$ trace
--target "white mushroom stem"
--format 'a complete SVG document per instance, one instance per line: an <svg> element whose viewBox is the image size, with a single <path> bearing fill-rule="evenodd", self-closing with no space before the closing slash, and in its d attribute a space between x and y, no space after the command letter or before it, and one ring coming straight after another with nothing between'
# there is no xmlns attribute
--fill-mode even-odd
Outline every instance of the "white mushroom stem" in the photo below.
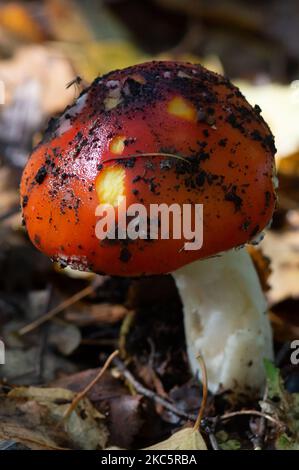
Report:
<svg viewBox="0 0 299 470"><path fill-rule="evenodd" d="M203 357L207 368L209 389L214 393L220 390L229 389L238 394L254 395L261 392L265 383L265 376L263 364L263 358L273 359L272 333L267 314L267 304L254 266L246 249L231 250L220 256L192 263L174 272L173 275L183 303L186 341L190 364L194 374L200 374L200 368L197 358L200 353Z"/></svg>

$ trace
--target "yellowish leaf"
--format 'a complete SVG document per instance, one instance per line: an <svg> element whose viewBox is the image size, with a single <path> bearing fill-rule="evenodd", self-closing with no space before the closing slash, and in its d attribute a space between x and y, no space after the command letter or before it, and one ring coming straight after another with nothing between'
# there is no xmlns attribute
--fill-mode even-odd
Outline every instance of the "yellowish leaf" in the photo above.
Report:
<svg viewBox="0 0 299 470"><path fill-rule="evenodd" d="M260 246L263 252L271 261L271 273L268 280L270 286L270 290L267 293L268 298L271 305L293 296L295 297L299 295L298 269L299 261L299 239L297 230L291 230L281 233L277 233L273 231L267 231L266 235Z"/></svg>
<svg viewBox="0 0 299 470"><path fill-rule="evenodd" d="M108 432L104 422L104 418L93 406L87 398L82 399L68 419L64 419L65 412L75 395L72 391L60 388L18 387L2 398L0 402L0 439L17 441L25 444L32 449L53 449L57 448L94 449L104 448L108 438Z"/></svg>
<svg viewBox="0 0 299 470"><path fill-rule="evenodd" d="M252 105L258 104L262 110L262 115L270 127L275 137L275 141L277 149L277 159L285 157L299 150L299 129L298 125L299 117L299 88L289 85L282 85L271 83L260 85L252 85L243 81L238 81L234 83L240 87L241 91Z"/></svg>
<svg viewBox="0 0 299 470"><path fill-rule="evenodd" d="M148 447L143 450L207 450L207 447L203 438L200 433L192 428L185 428L175 433L169 438L163 441L152 446Z"/></svg>

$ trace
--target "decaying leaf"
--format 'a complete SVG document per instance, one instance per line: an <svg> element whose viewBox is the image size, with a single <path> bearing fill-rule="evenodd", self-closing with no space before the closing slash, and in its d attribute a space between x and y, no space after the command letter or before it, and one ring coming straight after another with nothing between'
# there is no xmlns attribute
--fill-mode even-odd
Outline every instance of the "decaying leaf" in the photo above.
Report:
<svg viewBox="0 0 299 470"><path fill-rule="evenodd" d="M115 445L125 448L129 448L132 444L134 438L140 434L145 423L143 415L145 408L142 395L130 395L127 389L120 380L115 379L109 372L105 372L100 381L96 383L88 393L87 396L97 410L108 413L107 424L110 436L109 441ZM66 388L75 392L81 392L96 376L100 369L90 369L78 373L61 378L54 382L52 386Z"/></svg>
<svg viewBox="0 0 299 470"><path fill-rule="evenodd" d="M59 372L69 373L73 373L78 370L75 364L66 358L48 349L44 352L41 351L40 346L36 345L25 349L18 344L12 345L13 332L11 336L6 336L11 346L6 348L6 363L0 367L0 378L16 384L28 385L37 380L51 381L55 378ZM43 363L43 368L40 370L41 359ZM17 323L9 322L9 325L13 326ZM41 358L41 354L43 354L43 359ZM16 342L18 339L16 336Z"/></svg>
<svg viewBox="0 0 299 470"><path fill-rule="evenodd" d="M40 104L44 112L50 115L60 111L75 98L73 89L66 89L66 84L74 78L74 73L71 63L61 51L57 47L40 45L27 45L19 48L14 56L9 60L0 60L0 77L5 83L6 104L9 104L13 99L17 88L28 82L32 81L39 89L41 99Z"/></svg>
<svg viewBox="0 0 299 470"><path fill-rule="evenodd" d="M20 377L24 384L27 375L34 374L37 368L39 349L38 351L38 347L32 347L24 350L19 347L15 348L6 348L6 362L3 366L2 364L0 374L1 379L11 380L15 383L18 382L18 377Z"/></svg>
<svg viewBox="0 0 299 470"><path fill-rule="evenodd" d="M81 340L81 334L79 328L75 325L61 321L57 322L51 324L50 329L48 341L49 341L49 344L54 345L61 354L67 356L74 352L80 344Z"/></svg>
<svg viewBox="0 0 299 470"><path fill-rule="evenodd" d="M125 306L117 304L112 304L104 303L91 305L87 305L81 302L80 309L78 305L77 308L66 312L65 317L68 321L72 322L81 327L95 324L99 324L103 323L112 324L116 323L124 318L129 312L129 310Z"/></svg>
<svg viewBox="0 0 299 470"><path fill-rule="evenodd" d="M74 393L68 390L57 388L20 387L14 389L0 400L0 439L17 441L25 444L31 448L38 449L72 448L79 449L103 449L107 443L108 433L101 414L94 408L88 399L83 399L67 420L63 419L65 411L74 397Z"/></svg>
<svg viewBox="0 0 299 470"><path fill-rule="evenodd" d="M298 88L290 85L282 85L270 83L258 86L250 84L246 82L239 81L235 84L240 87L241 91L252 105L258 104L262 110L262 115L270 127L275 137L275 141L277 149L277 158L285 157L296 152L299 148L299 132L298 123L299 117L298 92Z"/></svg>
<svg viewBox="0 0 299 470"><path fill-rule="evenodd" d="M271 259L271 274L269 277L269 281L270 289L267 294L271 306L272 305L289 297L295 297L299 295L298 269L299 267L299 240L298 231L292 230L280 233L268 231L260 246L264 254Z"/></svg>
<svg viewBox="0 0 299 470"><path fill-rule="evenodd" d="M123 395L117 400L111 400L110 405L109 422L107 423L110 433L110 441L124 448L130 448L134 440L140 433L143 427L147 423L144 423L143 408L143 397L140 395Z"/></svg>
<svg viewBox="0 0 299 470"><path fill-rule="evenodd" d="M205 442L200 433L192 428L185 428L175 433L169 438L163 441L152 446L148 447L143 450L208 450Z"/></svg>

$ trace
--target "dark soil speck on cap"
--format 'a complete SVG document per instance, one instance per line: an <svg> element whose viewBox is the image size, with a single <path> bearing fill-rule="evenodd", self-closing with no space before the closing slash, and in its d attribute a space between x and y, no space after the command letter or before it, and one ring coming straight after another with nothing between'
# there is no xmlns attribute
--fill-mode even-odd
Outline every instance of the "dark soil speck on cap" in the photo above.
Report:
<svg viewBox="0 0 299 470"><path fill-rule="evenodd" d="M131 259L132 254L131 253L128 249L128 248L125 247L121 249L119 260L120 258L120 262L121 261L126 263L127 262Z"/></svg>
<svg viewBox="0 0 299 470"><path fill-rule="evenodd" d="M38 171L35 177L35 181L39 184L41 184L44 180L47 175L47 170L45 166L42 166Z"/></svg>

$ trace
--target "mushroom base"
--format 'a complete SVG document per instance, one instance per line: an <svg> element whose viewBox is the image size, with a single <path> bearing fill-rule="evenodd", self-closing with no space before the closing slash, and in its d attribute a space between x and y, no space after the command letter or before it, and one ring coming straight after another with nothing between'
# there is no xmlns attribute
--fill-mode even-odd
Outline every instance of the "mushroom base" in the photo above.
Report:
<svg viewBox="0 0 299 470"><path fill-rule="evenodd" d="M262 291L256 270L246 249L230 250L220 256L192 263L174 272L173 275L183 303L186 341L190 364L194 374L201 374L197 358L200 353L206 363L209 390L214 393L223 390L231 390L233 394L252 396L261 393L265 382L263 358L273 359L273 348L271 327L268 319L266 300Z"/></svg>

